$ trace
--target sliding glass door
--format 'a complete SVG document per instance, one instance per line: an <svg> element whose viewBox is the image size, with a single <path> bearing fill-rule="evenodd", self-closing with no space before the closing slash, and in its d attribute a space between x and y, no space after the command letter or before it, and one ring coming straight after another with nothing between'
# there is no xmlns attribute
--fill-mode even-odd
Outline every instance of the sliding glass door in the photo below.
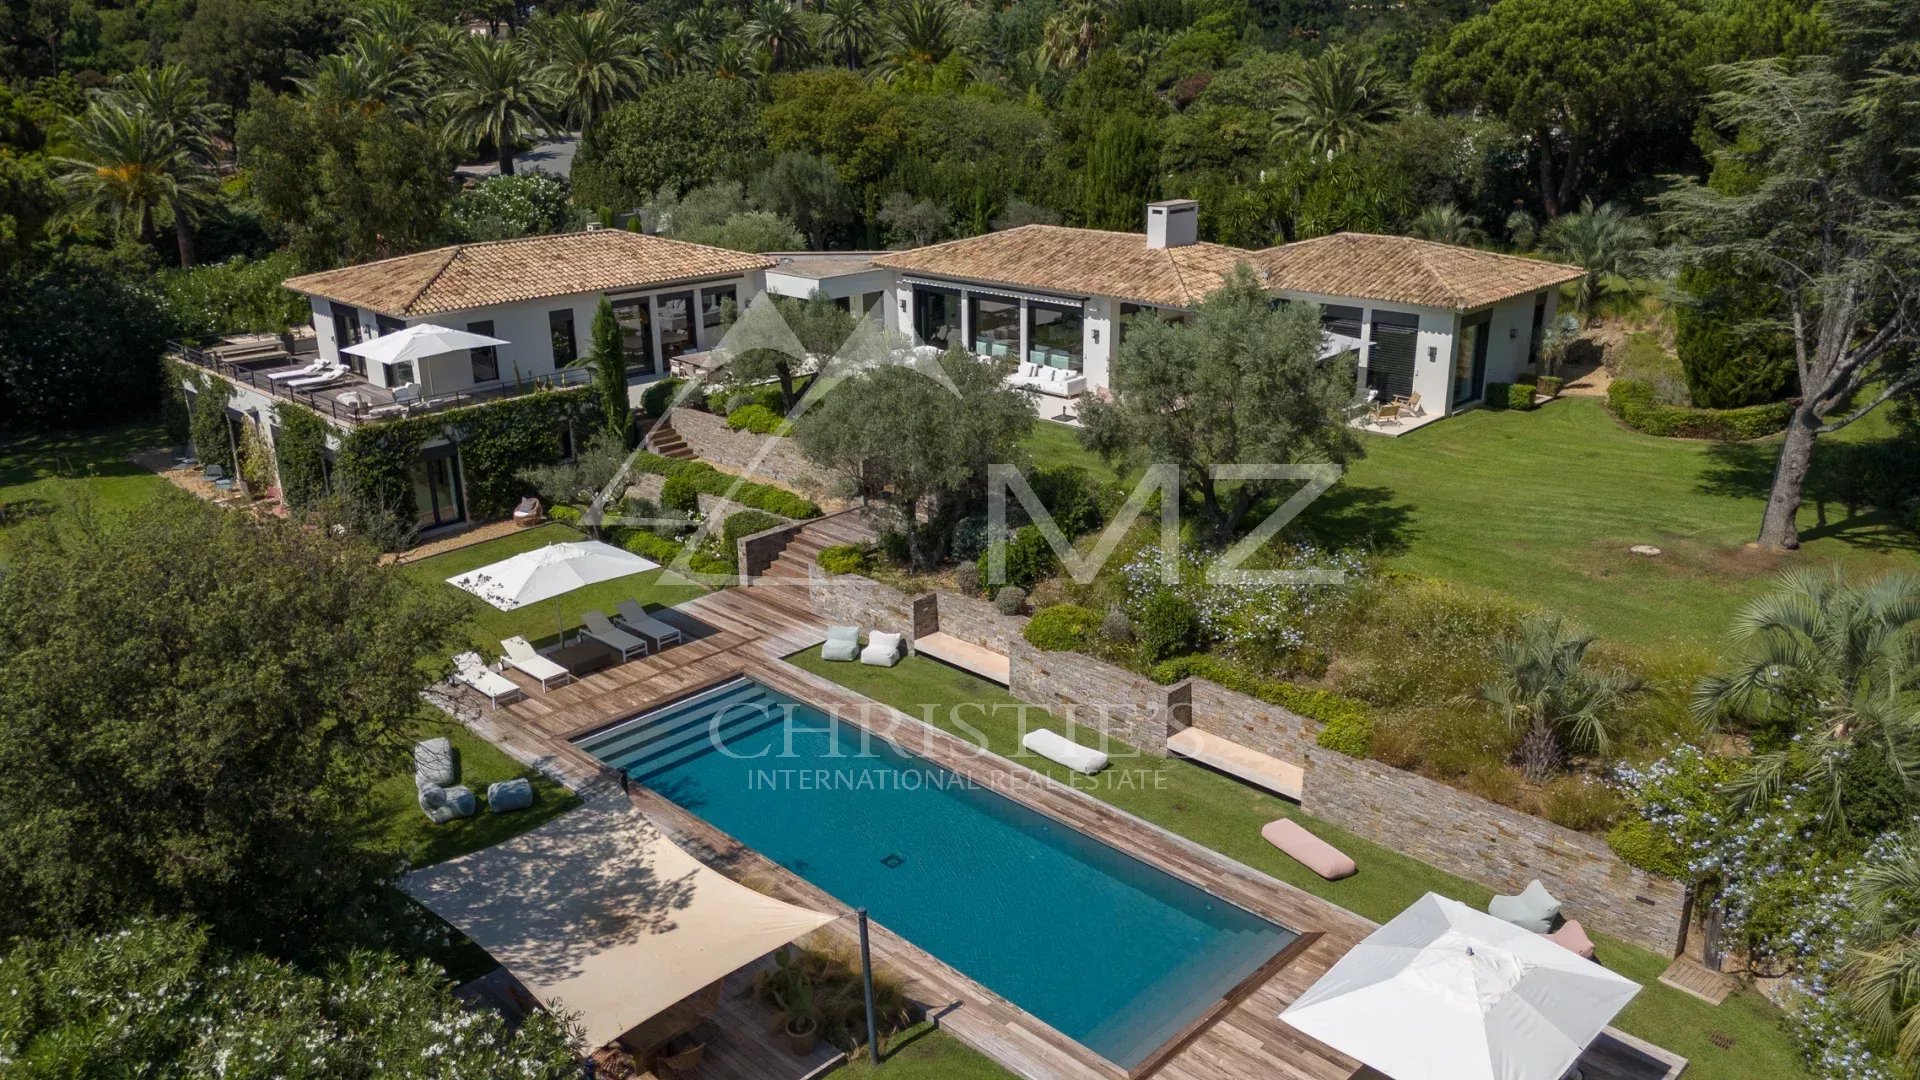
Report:
<svg viewBox="0 0 1920 1080"><path fill-rule="evenodd" d="M616 320L622 328L626 367L629 375L651 375L657 370L652 333L652 318L649 298L642 296L613 301L612 307Z"/></svg>
<svg viewBox="0 0 1920 1080"><path fill-rule="evenodd" d="M451 446L426 450L410 469L418 526L424 530L460 522L465 517L455 453Z"/></svg>
<svg viewBox="0 0 1920 1080"><path fill-rule="evenodd" d="M1470 321L1463 321L1456 339L1454 365L1453 405L1462 405L1478 402L1484 395L1490 315L1483 314Z"/></svg>

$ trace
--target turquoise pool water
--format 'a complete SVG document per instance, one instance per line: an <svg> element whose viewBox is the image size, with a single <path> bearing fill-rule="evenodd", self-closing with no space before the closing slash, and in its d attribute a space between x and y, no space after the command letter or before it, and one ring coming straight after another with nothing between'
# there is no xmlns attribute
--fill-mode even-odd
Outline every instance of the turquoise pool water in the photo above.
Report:
<svg viewBox="0 0 1920 1080"><path fill-rule="evenodd" d="M874 919L1124 1069L1137 1064L1298 936L1080 832L877 738L863 739L859 727L832 725L825 713L751 680L741 679L579 740L581 747L853 907L866 906Z"/></svg>

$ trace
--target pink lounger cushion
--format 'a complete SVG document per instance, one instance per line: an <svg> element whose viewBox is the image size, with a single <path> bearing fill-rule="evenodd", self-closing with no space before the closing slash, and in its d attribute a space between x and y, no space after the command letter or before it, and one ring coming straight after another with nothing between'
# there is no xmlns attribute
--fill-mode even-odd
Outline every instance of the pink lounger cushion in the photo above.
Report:
<svg viewBox="0 0 1920 1080"><path fill-rule="evenodd" d="M1280 819L1263 826L1261 833L1263 838L1325 879L1334 880L1350 876L1357 872L1357 866L1351 858L1289 819Z"/></svg>
<svg viewBox="0 0 1920 1080"><path fill-rule="evenodd" d="M1593 959L1595 955L1595 947L1578 920L1566 920L1559 929L1545 936L1551 941L1587 959Z"/></svg>

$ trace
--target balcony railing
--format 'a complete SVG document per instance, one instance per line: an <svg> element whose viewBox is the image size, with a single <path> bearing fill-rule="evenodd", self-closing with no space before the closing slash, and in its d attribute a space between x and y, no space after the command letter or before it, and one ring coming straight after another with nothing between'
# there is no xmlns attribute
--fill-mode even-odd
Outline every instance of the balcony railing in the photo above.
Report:
<svg viewBox="0 0 1920 1080"><path fill-rule="evenodd" d="M354 375L324 386L302 389L268 378L268 372L280 371L294 363L310 362L312 356L254 357L232 363L207 350L175 341L169 343L169 353L173 358L202 368L233 383L273 398L297 402L334 421L349 425L437 412L522 395L545 389L575 388L592 382L592 371L584 367L565 368L550 375L396 401L390 389L375 386Z"/></svg>

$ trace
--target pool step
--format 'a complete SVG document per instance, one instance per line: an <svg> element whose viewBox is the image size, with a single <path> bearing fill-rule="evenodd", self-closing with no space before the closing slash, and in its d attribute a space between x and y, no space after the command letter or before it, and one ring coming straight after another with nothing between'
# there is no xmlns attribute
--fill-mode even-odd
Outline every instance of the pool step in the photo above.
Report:
<svg viewBox="0 0 1920 1080"><path fill-rule="evenodd" d="M756 687L734 688L676 706L669 713L649 722L623 727L583 741L580 747L606 763L642 780L712 750L715 741L738 737L785 719L784 701Z"/></svg>

